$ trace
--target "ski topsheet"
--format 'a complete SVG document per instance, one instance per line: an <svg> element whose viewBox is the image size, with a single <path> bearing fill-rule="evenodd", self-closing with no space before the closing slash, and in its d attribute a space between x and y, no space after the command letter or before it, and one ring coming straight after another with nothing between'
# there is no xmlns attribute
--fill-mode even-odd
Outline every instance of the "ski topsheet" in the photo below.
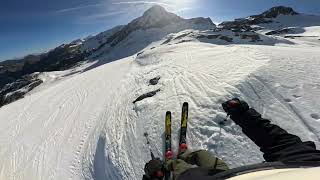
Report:
<svg viewBox="0 0 320 180"><path fill-rule="evenodd" d="M181 122L180 134L179 143L179 154L180 154L186 151L187 149L186 135L187 131L188 114L188 103L186 102L184 102L182 107Z"/></svg>
<svg viewBox="0 0 320 180"><path fill-rule="evenodd" d="M186 137L187 130L188 112L188 103L186 102L184 102L182 107L181 122L180 134L179 141L179 151L178 155L179 155L187 150L187 146ZM172 143L171 136L171 112L169 111L166 112L165 123L165 162L173 158L172 146L171 141ZM166 170L165 173L165 180L169 180L169 179L171 175L170 171Z"/></svg>
<svg viewBox="0 0 320 180"><path fill-rule="evenodd" d="M171 112L169 111L166 112L165 121L165 161L172 159L173 155L171 144ZM167 170L165 172L165 180L169 180L171 172Z"/></svg>

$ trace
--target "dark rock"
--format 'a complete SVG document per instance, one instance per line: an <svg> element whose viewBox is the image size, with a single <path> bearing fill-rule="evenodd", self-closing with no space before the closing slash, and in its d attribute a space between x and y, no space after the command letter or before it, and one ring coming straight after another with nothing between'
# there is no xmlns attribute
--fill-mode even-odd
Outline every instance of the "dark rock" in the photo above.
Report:
<svg viewBox="0 0 320 180"><path fill-rule="evenodd" d="M31 83L29 82L31 81L24 79L19 79L15 81L15 82L7 84L0 90L0 95L6 95L7 93L15 91L22 88L23 87Z"/></svg>
<svg viewBox="0 0 320 180"><path fill-rule="evenodd" d="M7 96L0 96L1 100L0 98L0 107L4 106L5 105L20 99L23 98L26 93L21 91L16 91Z"/></svg>
<svg viewBox="0 0 320 180"><path fill-rule="evenodd" d="M137 53L137 57L138 56L144 53L144 51Z"/></svg>
<svg viewBox="0 0 320 180"><path fill-rule="evenodd" d="M220 34L214 34L206 35L200 34L202 35L198 35L196 38L200 39L204 38L211 39L218 39L218 38L227 42L232 42L233 40L233 38L226 36L224 36Z"/></svg>
<svg viewBox="0 0 320 180"><path fill-rule="evenodd" d="M74 47L69 44L65 45L62 45L46 53L39 55L33 55L27 56L22 59L18 60L0 62L0 89L2 89L6 84L11 83L19 79L23 79L22 77L26 75L31 74L35 72L41 72L56 71L65 70L75 66L78 63L86 60L87 53L82 53L78 48L80 47Z"/></svg>
<svg viewBox="0 0 320 180"><path fill-rule="evenodd" d="M240 37L242 39L248 39L252 42L255 42L260 41L260 36L257 34L241 34Z"/></svg>
<svg viewBox="0 0 320 180"><path fill-rule="evenodd" d="M173 39L175 40L180 39L187 36L193 32L189 32L178 36Z"/></svg>
<svg viewBox="0 0 320 180"><path fill-rule="evenodd" d="M207 35L201 34L195 37L198 39L204 39L202 38L212 39L217 39L220 35L219 34L215 35L217 34L213 34Z"/></svg>
<svg viewBox="0 0 320 180"><path fill-rule="evenodd" d="M157 89L157 90L146 93L138 97L137 99L132 102L135 103L142 100L146 98L153 97L155 95L157 95L155 94L161 90L159 89Z"/></svg>
<svg viewBox="0 0 320 180"><path fill-rule="evenodd" d="M28 88L27 86L28 91L30 91L36 87L43 83L43 81L39 79L36 79L36 80L28 85Z"/></svg>
<svg viewBox="0 0 320 180"><path fill-rule="evenodd" d="M88 54L80 51L80 46L76 46L75 42L68 44L64 44L46 53L38 55L30 55L23 58L24 59L17 60L0 62L0 106L10 103L14 101L23 97L23 95L30 91L35 87L43 82L36 77L36 72L40 72L59 71L68 69L78 65L76 64L82 61L85 61Z"/></svg>
<svg viewBox="0 0 320 180"><path fill-rule="evenodd" d="M191 42L193 40L182 40L176 43L175 44L185 43L186 42Z"/></svg>
<svg viewBox="0 0 320 180"><path fill-rule="evenodd" d="M232 21L224 22L219 25L220 27L221 25L222 29L231 30L234 32L247 32L252 30L252 28L250 26L250 21L249 21L245 19L243 21L237 20L239 21Z"/></svg>
<svg viewBox="0 0 320 180"><path fill-rule="evenodd" d="M284 38L289 38L293 39L298 38L307 37L311 38L312 37L316 38L319 36L308 36L294 35L286 35L288 36L284 36ZM320 40L320 39L319 38L319 40Z"/></svg>
<svg viewBox="0 0 320 180"><path fill-rule="evenodd" d="M232 42L233 40L233 38L225 36L220 36L219 38L222 40L224 40L228 42Z"/></svg>
<svg viewBox="0 0 320 180"><path fill-rule="evenodd" d="M303 37L301 36L284 36L284 38L296 39L294 38L298 37Z"/></svg>
<svg viewBox="0 0 320 180"><path fill-rule="evenodd" d="M221 32L223 29L222 28L218 26L219 27L215 27L217 28L210 30L213 32Z"/></svg>
<svg viewBox="0 0 320 180"><path fill-rule="evenodd" d="M198 39L205 38L206 38L206 35L201 34L195 37Z"/></svg>
<svg viewBox="0 0 320 180"><path fill-rule="evenodd" d="M158 84L158 80L159 81L161 77L159 76L156 77L149 80L149 85L154 85Z"/></svg>
<svg viewBox="0 0 320 180"><path fill-rule="evenodd" d="M206 37L209 39L216 39L221 35L207 35Z"/></svg>
<svg viewBox="0 0 320 180"><path fill-rule="evenodd" d="M262 13L262 16L266 18L275 18L280 15L297 15L300 13L295 12L291 7L279 6L275 7L274 7Z"/></svg>
<svg viewBox="0 0 320 180"><path fill-rule="evenodd" d="M4 105L8 104L24 97L24 95L42 83L43 81L39 79L38 78L37 80L35 75L28 75L26 76L25 76L21 79L16 80L15 82L6 84L1 90L0 88L0 107Z"/></svg>
<svg viewBox="0 0 320 180"><path fill-rule="evenodd" d="M281 29L272 31L266 33L266 35L276 35L290 33L294 33L294 28L285 28Z"/></svg>
<svg viewBox="0 0 320 180"><path fill-rule="evenodd" d="M170 42L172 42L170 41L174 38L172 37L167 38L163 43L160 44L162 45L166 44Z"/></svg>
<svg viewBox="0 0 320 180"><path fill-rule="evenodd" d="M295 15L299 14L292 9L292 8L288 7L280 6L274 7L258 15L253 15L246 18L235 19L234 21L229 21L223 22L218 26L223 29L231 30L234 32L246 32L253 31L255 30L251 28L251 25L255 25L265 23L269 23L273 22L270 18L275 18L280 15Z"/></svg>

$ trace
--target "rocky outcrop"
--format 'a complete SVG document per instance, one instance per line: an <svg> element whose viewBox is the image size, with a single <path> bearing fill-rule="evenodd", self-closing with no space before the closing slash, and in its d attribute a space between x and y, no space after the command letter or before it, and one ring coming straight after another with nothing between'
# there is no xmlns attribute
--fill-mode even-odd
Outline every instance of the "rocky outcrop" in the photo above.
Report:
<svg viewBox="0 0 320 180"><path fill-rule="evenodd" d="M159 76L156 77L149 80L149 85L154 85L158 84L159 81L161 77Z"/></svg>
<svg viewBox="0 0 320 180"><path fill-rule="evenodd" d="M242 39L246 39L251 41L249 42L255 42L262 41L259 35L257 34L240 34L240 38Z"/></svg>
<svg viewBox="0 0 320 180"><path fill-rule="evenodd" d="M217 34L207 34L209 35L203 34L201 34L195 37L198 39L204 39L202 38L211 39L218 39L228 42L232 42L233 40L233 38L231 37L225 36L227 35Z"/></svg>
<svg viewBox="0 0 320 180"><path fill-rule="evenodd" d="M279 6L275 7L274 7L262 13L261 16L265 18L275 18L279 16L280 15L297 15L300 13L295 12L291 7Z"/></svg>
<svg viewBox="0 0 320 180"><path fill-rule="evenodd" d="M192 34L192 32L188 32L183 34L182 34L175 37L174 40L177 40L187 36L191 34Z"/></svg>
<svg viewBox="0 0 320 180"><path fill-rule="evenodd" d="M219 24L219 28L231 30L235 32L245 32L254 31L254 29L250 26L264 23L269 23L273 22L272 19L277 17L280 15L295 15L299 14L292 9L293 8L281 6L277 6L270 9L258 15L253 15L246 18L242 18L231 21L221 22L223 23Z"/></svg>
<svg viewBox="0 0 320 180"><path fill-rule="evenodd" d="M144 94L140 96L135 100L132 102L135 103L142 100L146 98L153 97L155 95L157 95L155 94L161 90L159 89L152 91Z"/></svg>
<svg viewBox="0 0 320 180"><path fill-rule="evenodd" d="M11 83L6 84L1 90L0 88L0 107L22 98L24 97L24 95L39 85L43 82L42 80L38 79L36 74L32 74L34 75L27 75L22 77L22 78L15 81Z"/></svg>
<svg viewBox="0 0 320 180"><path fill-rule="evenodd" d="M170 40L173 40L173 37L168 37L165 41L160 44L162 45L167 44L172 41Z"/></svg>
<svg viewBox="0 0 320 180"><path fill-rule="evenodd" d="M222 29L230 30L234 32L245 32L252 31L252 29L248 20L239 21L241 20L237 21L231 21L223 22L218 26Z"/></svg>
<svg viewBox="0 0 320 180"><path fill-rule="evenodd" d="M290 33L294 33L294 28L282 28L282 29L271 31L266 33L266 35L277 35Z"/></svg>
<svg viewBox="0 0 320 180"><path fill-rule="evenodd" d="M34 77L33 73L37 72L41 72L56 71L65 70L75 66L78 62L85 61L88 54L79 50L79 41L68 44L64 44L46 53L38 55L31 55L27 56L22 59L18 60L12 60L0 62L0 106L7 104L15 100L23 97L23 95L31 90L36 86L42 83L42 81ZM24 91L20 91L21 88Z"/></svg>
<svg viewBox="0 0 320 180"><path fill-rule="evenodd" d="M205 36L205 38L210 39L216 39L221 35L211 35L213 34Z"/></svg>
<svg viewBox="0 0 320 180"><path fill-rule="evenodd" d="M79 46L75 46L74 44L64 44L46 53L39 55L33 55L27 56L22 59L18 60L0 62L0 89L8 83L11 83L19 79L22 79L23 76L37 72L55 71L64 70L68 69L74 66L79 62L86 60L87 53L84 53L79 50Z"/></svg>
<svg viewBox="0 0 320 180"><path fill-rule="evenodd" d="M227 42L232 42L233 40L233 38L226 36L222 36L218 37L222 40L223 40Z"/></svg>

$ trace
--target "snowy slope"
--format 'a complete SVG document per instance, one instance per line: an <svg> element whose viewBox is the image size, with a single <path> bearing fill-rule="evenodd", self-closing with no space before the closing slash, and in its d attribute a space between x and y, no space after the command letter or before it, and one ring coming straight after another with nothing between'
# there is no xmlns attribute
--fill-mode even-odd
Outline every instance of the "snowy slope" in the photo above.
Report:
<svg viewBox="0 0 320 180"><path fill-rule="evenodd" d="M163 146L164 116L167 110L172 111L173 123L173 140L178 141L181 105L185 101L189 102L189 118L188 143L191 150L206 149L220 157L232 167L261 162L263 158L257 146L242 133L240 128L229 120L223 127L218 124L227 116L219 105L226 100L236 96L244 99L266 117L290 132L298 135L304 140L313 140L320 149L320 73L320 42L317 37L320 31L316 16L299 15L278 17L278 23L260 24L261 30L257 32L263 41L255 42L235 36L231 31L217 32L210 30L210 26L183 21L178 24L173 24L160 28L134 31L109 52L108 47L101 48L100 56L93 59L98 60L125 56L140 50L137 54L85 71L94 61L71 70L57 72L41 73L39 77L44 83L32 91L24 98L0 108L0 179L17 180L59 179L86 180L124 179L129 180L142 178L144 165L150 158L149 150L143 135L147 131L151 141L150 147L156 156L162 157ZM267 32L287 27L300 27L299 36L315 36L306 38L302 37L286 38L282 35L265 36ZM136 98L143 94L157 89L161 89L155 96L133 103ZM87 40L87 48L96 48L98 39ZM102 41L123 28L101 34ZM149 85L149 79L160 76L160 82L154 86ZM292 17L305 18L302 25L301 19L295 21ZM233 41L228 42L224 36L232 37ZM174 142L174 151L178 147Z"/></svg>
<svg viewBox="0 0 320 180"><path fill-rule="evenodd" d="M190 102L190 124L188 134L188 141L191 149L207 149L221 157L232 167L259 162L263 160L258 148L246 137L242 134L240 128L230 121L220 129L218 122L225 118L219 103L234 96L241 96L267 117L272 117L274 123L279 124L289 131L299 135L305 140L313 140L319 145L319 106L320 62L318 58L320 54L319 47L298 48L296 47L235 45L231 46L215 45L197 42L164 45L151 49L146 49L140 56L133 56L101 66L57 83L0 109L0 141L1 147L0 156L1 162L0 179L140 179L143 173L143 164L151 158L142 133L148 132L151 139L152 149L157 156L162 156L163 121L165 110L173 111L173 139L177 140L181 104L185 101ZM142 94L159 88L162 90L155 96L133 104L132 100ZM148 86L148 80L156 76L162 76L157 86Z"/></svg>
<svg viewBox="0 0 320 180"><path fill-rule="evenodd" d="M83 41L81 48L82 51L89 51L93 49L96 49L107 41L107 39L115 33L119 31L124 27L122 26L117 26L113 28L104 32L98 34L98 35L91 37L89 37L84 40Z"/></svg>
<svg viewBox="0 0 320 180"><path fill-rule="evenodd" d="M301 14L298 15L292 16L286 16L280 15L279 17L275 18L273 23L265 24L261 24L257 26L261 28L262 29L258 31L258 33L265 34L271 31L287 29L289 29L289 32L277 34L274 36L280 39L285 39L289 40L298 45L301 44L301 45L305 45L307 44L313 46L317 46L319 45L320 33L320 16Z"/></svg>

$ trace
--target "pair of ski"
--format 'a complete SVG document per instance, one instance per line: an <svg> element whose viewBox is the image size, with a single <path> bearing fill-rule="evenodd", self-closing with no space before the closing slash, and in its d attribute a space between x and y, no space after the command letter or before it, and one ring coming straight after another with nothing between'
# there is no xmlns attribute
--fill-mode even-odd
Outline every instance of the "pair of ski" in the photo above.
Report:
<svg viewBox="0 0 320 180"><path fill-rule="evenodd" d="M180 134L179 143L179 147L178 156L187 150L186 137L187 130L188 112L188 103L186 102L184 102L182 107L181 122ZM173 155L171 143L171 112L169 111L166 112L165 123L165 156L164 158L166 162L174 157L173 156ZM165 173L165 180L169 180L171 174L170 171L166 170Z"/></svg>

